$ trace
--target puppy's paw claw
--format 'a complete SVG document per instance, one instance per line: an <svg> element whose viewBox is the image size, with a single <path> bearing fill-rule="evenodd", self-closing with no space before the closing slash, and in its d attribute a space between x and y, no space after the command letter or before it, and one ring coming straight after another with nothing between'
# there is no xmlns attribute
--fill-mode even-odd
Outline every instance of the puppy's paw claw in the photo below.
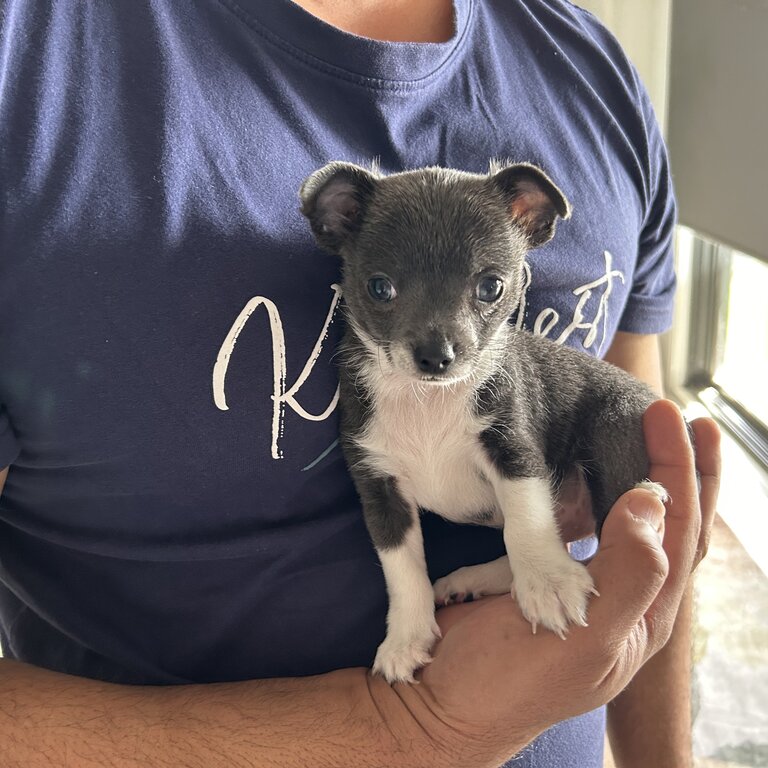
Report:
<svg viewBox="0 0 768 768"><path fill-rule="evenodd" d="M457 577L458 571L448 576L438 579L433 586L434 598L435 604L439 606L445 606L458 603L470 602L481 597L481 593L471 589L467 589L461 578Z"/></svg>
<svg viewBox="0 0 768 768"><path fill-rule="evenodd" d="M524 616L531 623L533 634L540 624L565 639L570 624L586 626L587 606L590 594L596 593L591 577L585 566L569 559L545 571L517 573L512 586L512 594L520 606Z"/></svg>

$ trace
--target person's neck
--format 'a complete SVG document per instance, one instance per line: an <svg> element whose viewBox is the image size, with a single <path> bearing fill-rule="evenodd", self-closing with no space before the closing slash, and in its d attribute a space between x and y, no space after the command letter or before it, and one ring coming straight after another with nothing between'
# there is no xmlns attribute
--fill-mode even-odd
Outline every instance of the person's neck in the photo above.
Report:
<svg viewBox="0 0 768 768"><path fill-rule="evenodd" d="M389 42L444 42L450 39L454 32L453 0L354 0L292 0L318 18L344 31L360 36Z"/></svg>

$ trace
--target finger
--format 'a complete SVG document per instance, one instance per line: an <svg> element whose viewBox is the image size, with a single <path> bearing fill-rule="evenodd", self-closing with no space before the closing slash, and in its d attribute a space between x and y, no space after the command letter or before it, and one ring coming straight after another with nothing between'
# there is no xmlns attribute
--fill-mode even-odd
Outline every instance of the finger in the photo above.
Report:
<svg viewBox="0 0 768 768"><path fill-rule="evenodd" d="M665 512L663 504L656 495L647 490L635 489L621 496L609 513L603 526L599 550L588 566L600 596L591 602L588 615L589 629L588 634L598 634L604 642L622 644L636 627L657 596L667 576L668 562L657 530L663 522Z"/></svg>
<svg viewBox="0 0 768 768"><path fill-rule="evenodd" d="M685 422L678 408L670 401L658 401L648 408L644 418L644 430L650 465L649 478L664 485L670 497L666 504L665 535L663 546L669 565L668 575L645 617L649 641L649 653L653 653L666 643L693 566L701 528L701 518L693 452Z"/></svg>
<svg viewBox="0 0 768 768"><path fill-rule="evenodd" d="M693 452L686 423L679 408L670 400L657 400L648 407L643 418L643 430L650 464L658 470L671 470L679 468L692 469L694 465Z"/></svg>
<svg viewBox="0 0 768 768"><path fill-rule="evenodd" d="M712 419L706 418L701 418L690 423L693 431L696 456L695 461L700 480L700 489L699 496L702 519L702 525L696 555L695 565L699 563L707 553L712 526L715 517L720 484L721 470L720 442L721 436L719 427Z"/></svg>

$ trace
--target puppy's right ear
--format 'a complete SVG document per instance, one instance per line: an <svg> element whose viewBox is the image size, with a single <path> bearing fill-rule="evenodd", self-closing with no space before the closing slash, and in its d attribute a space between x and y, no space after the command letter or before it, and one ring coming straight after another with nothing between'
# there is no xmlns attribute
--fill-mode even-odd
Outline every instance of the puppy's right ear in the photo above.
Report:
<svg viewBox="0 0 768 768"><path fill-rule="evenodd" d="M370 172L353 164L341 162L333 162L316 171L304 181L299 193L302 203L301 211L308 219L319 245L338 255L342 248L359 230L376 183L376 177Z"/></svg>
<svg viewBox="0 0 768 768"><path fill-rule="evenodd" d="M571 212L570 204L563 193L552 180L538 167L528 163L519 163L496 170L492 168L491 180L507 199L508 212L514 224L520 228L528 239L530 247L537 247L549 241L554 236L557 218L569 219Z"/></svg>

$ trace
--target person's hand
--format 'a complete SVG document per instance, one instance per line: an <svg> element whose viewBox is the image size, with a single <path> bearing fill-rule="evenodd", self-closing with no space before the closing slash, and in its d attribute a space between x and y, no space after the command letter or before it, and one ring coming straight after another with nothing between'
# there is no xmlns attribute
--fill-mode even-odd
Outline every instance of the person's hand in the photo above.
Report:
<svg viewBox="0 0 768 768"><path fill-rule="evenodd" d="M645 661L666 644L689 576L705 553L714 516L719 474L719 432L711 419L698 420L692 425L697 449L695 464L701 476L701 493L697 488L693 453L679 409L667 401L656 402L647 410L644 426L651 467L650 479L662 483L671 497L665 507L650 491L632 490L618 500L604 523L600 549L588 566L600 595L589 603L588 627L572 627L565 641L548 631L534 634L509 595L442 609L437 616L444 634L432 662L420 672L420 684L400 693L402 697L418 696L418 711L430 713L423 727L438 741L464 753L456 764L497 766L554 723L598 707L618 695Z"/></svg>

